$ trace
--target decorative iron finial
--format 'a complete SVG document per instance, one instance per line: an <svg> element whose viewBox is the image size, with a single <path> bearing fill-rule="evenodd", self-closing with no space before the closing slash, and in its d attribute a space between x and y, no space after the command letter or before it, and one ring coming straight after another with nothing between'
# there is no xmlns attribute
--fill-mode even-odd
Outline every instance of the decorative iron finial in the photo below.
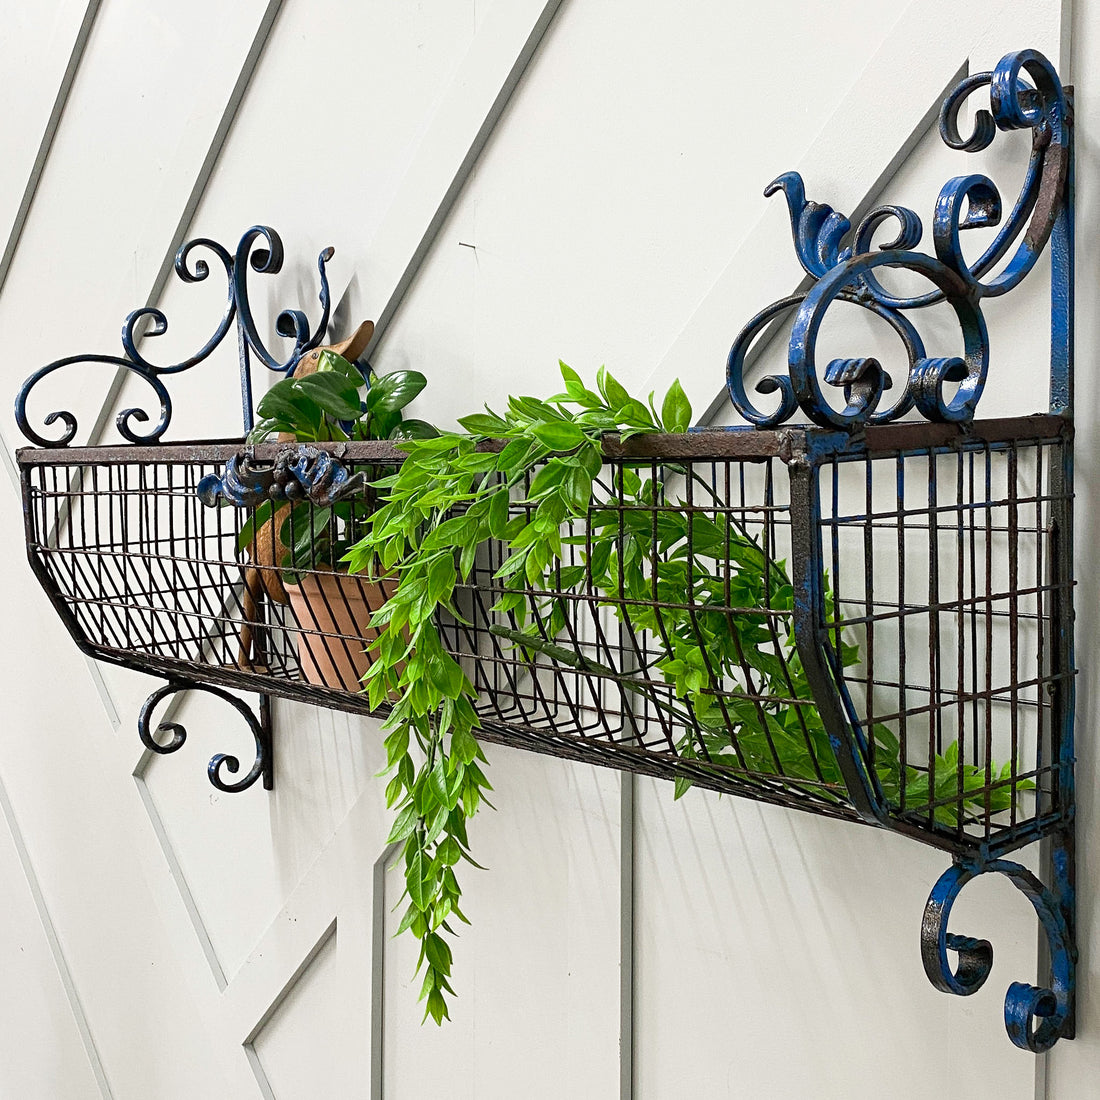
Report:
<svg viewBox="0 0 1100 1100"><path fill-rule="evenodd" d="M745 419L760 428L772 428L788 420L798 408L817 425L854 431L866 425L896 420L915 407L929 421L966 422L972 420L985 383L989 359L989 338L981 307L983 299L1008 293L1027 276L1048 242L1068 200L1069 122L1066 98L1054 68L1039 51L1025 50L1006 55L993 71L967 77L945 99L939 121L941 137L953 150L976 151L989 146L998 130L1031 129L1033 137L1031 157L1019 197L1002 226L1002 198L992 180L981 174L956 175L941 188L932 222L933 255L913 251L924 233L918 215L904 206L881 206L871 211L856 228L850 247L841 244L852 232L851 221L828 206L808 201L800 174L787 172L768 185L766 196L782 190L787 202L797 257L815 283L808 291L780 300L756 315L734 340L727 362L727 383L732 402ZM879 404L891 381L876 358L832 360L819 375L815 343L825 313L836 299L855 304L884 319L901 339L908 357L908 376L895 402L882 409ZM777 409L763 412L750 401L744 382L745 358L754 340L774 318L797 308L789 344L789 376L767 375L756 384L757 393L780 395ZM963 356L930 356L917 330L904 313L944 301L953 309L962 334ZM934 288L918 297L898 297L886 291L874 272L879 268L900 268L921 274ZM959 246L962 230L1001 225L996 237L976 263L968 265ZM978 110L972 135L960 136L957 119L963 102L974 90L989 85L991 112ZM872 238L880 225L890 220L899 225L895 239L872 252ZM840 411L827 401L820 380L843 391L846 406ZM999 274L983 283L983 278L1019 240L1015 252ZM943 394L947 382L959 384L953 396Z"/></svg>

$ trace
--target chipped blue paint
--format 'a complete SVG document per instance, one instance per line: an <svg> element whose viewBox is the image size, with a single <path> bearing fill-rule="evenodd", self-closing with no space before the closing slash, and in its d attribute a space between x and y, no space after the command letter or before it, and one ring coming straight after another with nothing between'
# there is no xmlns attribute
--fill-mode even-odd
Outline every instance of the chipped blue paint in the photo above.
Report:
<svg viewBox="0 0 1100 1100"><path fill-rule="evenodd" d="M990 145L997 130L1031 129L1033 150L1021 192L994 241L972 266L962 256L961 231L1000 225L1004 210L1000 195L990 178L975 173L951 178L940 191L932 223L933 255L913 251L923 235L919 215L902 206L881 206L871 211L855 230L853 245L842 246L852 231L851 221L828 206L807 200L799 173L786 172L766 187L766 196L781 190L786 199L796 255L815 283L811 290L777 301L750 320L735 340L727 360L727 388L742 418L760 428L771 428L788 421L799 408L814 424L854 431L865 425L896 420L915 407L929 421L965 423L973 419L986 381L990 345L980 305L983 299L1008 293L1028 275L1057 227L1055 247L1067 251L1073 192L1067 185L1070 167L1070 117L1065 95L1051 63L1035 50L1007 54L992 72L966 78L946 100L940 119L941 137L952 148L974 151ZM889 321L906 349L909 374L894 403L880 407L890 381L875 357L833 360L820 373L815 360L816 337L827 310L837 300L860 306ZM775 317L796 310L788 357L788 375L767 375L756 384L757 394L778 395L778 406L769 413L756 407L744 387L745 360L754 341ZM963 339L964 357L929 356L915 328L901 314L943 301L953 307ZM885 290L873 272L880 267L901 268L923 276L934 288L920 296L896 297ZM978 111L974 132L965 139L958 132L958 112L969 94L988 84L991 111ZM1052 409L1069 409L1067 370L1059 363L1052 378ZM877 252L870 251L875 230L889 220L899 224L896 238ZM827 385L841 392L846 405L838 410L821 389L819 374ZM1057 303L1054 322L1062 349L1068 344L1062 331L1067 310ZM981 278L1015 246L1015 251L999 274L984 283ZM945 383L959 384L951 399L944 398Z"/></svg>
<svg viewBox="0 0 1100 1100"><path fill-rule="evenodd" d="M1013 1044L1037 1054L1050 1049L1060 1037L1072 1037L1076 964L1076 950L1067 910L1072 911L1074 900L1069 870L1071 849L1062 843L1055 846L1062 856L1054 861L1054 889L1048 889L1029 869L1009 860L978 861L960 860L945 872L935 885L926 904L921 930L921 952L927 977L938 990L966 997L979 990L989 976L993 961L993 948L988 941L951 933L947 930L953 903L969 881L984 873L999 873L1015 885L1032 904L1048 941L1051 980L1046 988L1013 981L1006 994L1004 1011L1006 1028ZM947 951L957 954L957 963L953 969Z"/></svg>
<svg viewBox="0 0 1100 1100"><path fill-rule="evenodd" d="M833 207L808 200L801 175L788 171L767 186L765 196L781 192L786 200L796 256L813 283L807 291L774 302L750 320L730 347L726 387L748 430L778 428L800 411L816 428L788 429L782 448L791 477L795 635L799 653L854 808L866 823L897 829L901 824L870 765L864 725L850 697L827 626L819 474L823 463L867 457L863 428L897 420L914 409L928 421L967 426L975 416L990 370L990 340L982 310L983 300L1009 293L1029 274L1049 241L1052 267L1050 413L1070 418L1073 404L1073 212L1072 100L1048 61L1036 51L1024 50L1005 56L993 71L968 77L947 97L940 115L940 135L950 148L971 152L989 147L998 130L1031 129L1032 150L1020 193L1006 218L1000 194L989 177L972 173L953 177L942 187L935 206L930 253L914 252L924 233L917 213L903 206L878 206L856 227ZM1032 903L1050 947L1050 979L1044 987L1014 981L1005 998L1005 1024L1013 1044L1037 1053L1074 1034L1075 965L1073 676L1056 677L1052 710L1058 781L1053 812L1018 828L1015 847L1050 837L1052 852L1049 888L1023 866L1000 857L979 840L939 879L926 905L921 937L925 970L937 989L968 996L985 982L993 961L990 942L947 932L953 900L973 877L992 872L1006 876ZM836 300L854 304L887 321L905 348L909 368L903 385L895 386L875 357L848 357L817 365L816 342L825 314ZM1068 434L1059 468L1052 472L1051 555L1063 586L1055 598L1052 660L1072 671L1072 446ZM746 391L745 368L752 345L773 321L794 312L788 347L788 372L759 378L754 392L771 397L772 411L759 409ZM962 355L931 355L907 313L943 302L952 308L961 335ZM932 290L910 298L891 295L878 280L882 268L912 271L932 284ZM965 230L1001 226L993 241L972 265L963 258L960 237ZM977 110L970 135L959 133L959 111L969 95L986 86L990 91L990 110ZM875 231L890 221L897 226L896 238L872 252ZM898 498L905 494L899 465ZM947 952L958 953L954 969Z"/></svg>
<svg viewBox="0 0 1100 1100"><path fill-rule="evenodd" d="M228 459L221 475L211 474L201 478L197 489L198 495L205 505L212 507L222 502L237 506L253 508L265 500L284 501L308 500L319 506L329 506L344 498L363 495L368 486L367 476L361 472L351 475L345 467L327 451L303 443L279 454L273 462L258 462L246 452Z"/></svg>

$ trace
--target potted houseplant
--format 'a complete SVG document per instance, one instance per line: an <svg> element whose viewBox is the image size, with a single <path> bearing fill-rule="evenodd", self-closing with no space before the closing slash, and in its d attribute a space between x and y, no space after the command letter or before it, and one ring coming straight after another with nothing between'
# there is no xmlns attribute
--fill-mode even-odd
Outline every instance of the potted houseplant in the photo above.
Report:
<svg viewBox="0 0 1100 1100"><path fill-rule="evenodd" d="M790 634L779 640L783 659L775 655L776 636L762 626L763 615L698 614L697 605L729 603L731 582L741 607L791 611L794 592L782 562L771 561L731 514L719 525L690 511L661 510L662 527L655 532L649 517L659 488L653 475L623 467L610 506L594 505L593 486L604 465L601 440L606 433L686 432L691 423L691 406L677 381L658 407L636 400L604 369L591 390L571 368L561 365L565 391L547 399L511 397L502 415L489 410L459 420L465 431L400 442L407 457L395 474L374 483L380 499L347 557L352 573L400 581L372 617L375 658L363 678L372 708L392 701L387 723L387 802L397 815L388 841L402 845L407 904L399 928L419 938L425 1018L448 1019L452 920L465 920L455 866L471 859L466 825L490 789L478 740L474 684L440 637L439 611L462 617L453 603L454 589L469 580L480 545L494 539L503 545L503 562L494 574L503 591L490 611L518 625L489 627L502 641L574 669L615 676L557 638L565 618L558 595L595 591L615 615L629 598L633 622L663 641L664 651L654 666L672 690L673 704L648 696L686 730L676 749L682 759L700 755L741 769L842 783L824 725L814 708L789 702L814 699ZM973 795L986 785L985 770L960 762L957 744L935 759L936 789L929 792L929 772L902 765L900 746L890 729L880 723L873 728L876 775L887 798L896 801L903 787L911 805L960 790L961 802L936 808L937 820L954 825L959 805L1007 810L1012 796L1008 787ZM715 703L715 680L736 680L747 661L759 678L759 694L778 701L765 712L758 704L721 712ZM562 529L571 520L586 521L591 539L580 566L563 563ZM657 584L664 622L647 623L644 604ZM841 642L840 658L846 665L859 661L858 648ZM646 571L654 537L665 569ZM632 505L645 520L637 527L623 521ZM531 606L531 590L550 594L540 606ZM626 676L618 677L626 690L646 690ZM677 798L691 785L683 779L675 784Z"/></svg>
<svg viewBox="0 0 1100 1100"><path fill-rule="evenodd" d="M359 538L375 504L375 491L359 477L353 491L323 506L305 500L277 503L268 499L256 507L242 527L238 544L252 564L246 574L246 621L254 621L260 587L276 602L290 605L297 627L298 656L306 682L355 692L371 660L368 645L376 636L369 619L397 586L393 577L367 578L349 576L340 561L352 543ZM261 419L246 437L250 444L272 439L303 444L357 440L425 438L439 434L428 422L403 416L403 410L425 388L426 378L412 369L376 376L369 366L356 362L373 333L373 323L367 321L342 343L314 350L300 361L292 375L273 385L256 407ZM241 638L242 662L251 662L251 636Z"/></svg>

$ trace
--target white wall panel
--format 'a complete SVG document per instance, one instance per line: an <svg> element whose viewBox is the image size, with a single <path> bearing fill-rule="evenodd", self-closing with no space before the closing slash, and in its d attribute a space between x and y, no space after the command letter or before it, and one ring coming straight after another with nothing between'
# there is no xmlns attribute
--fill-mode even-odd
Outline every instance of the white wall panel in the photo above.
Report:
<svg viewBox="0 0 1100 1100"><path fill-rule="evenodd" d="M273 1096L281 1100L315 1100L319 1081L323 1077L328 1095L344 1097L365 1097L370 1074L369 1048L360 1029L368 1007L361 1002L370 997L370 985L359 975L349 974L338 952L338 938L334 927L253 1042L258 1067Z"/></svg>
<svg viewBox="0 0 1100 1100"><path fill-rule="evenodd" d="M188 729L188 744L171 756L154 757L145 768L145 779L169 848L176 859L226 980L231 980L365 787L373 798L378 795L371 777L385 762L375 720L279 702L274 704L276 777L274 792L264 792L259 784L243 795L219 792L206 781L206 763L218 752L232 753L240 759L241 772L223 774L229 783L244 776L255 758L252 736L245 724L225 703L201 693L189 694L173 719Z"/></svg>
<svg viewBox="0 0 1100 1100"><path fill-rule="evenodd" d="M55 0L41 5L9 5L5 11L5 33L0 43L0 72L4 73L5 87L13 90L11 103L19 109L6 111L4 134L4 157L0 167L0 233L6 239L14 224L53 109L55 101L85 14L87 0Z"/></svg>
<svg viewBox="0 0 1100 1100"><path fill-rule="evenodd" d="M622 380L640 385L758 214L756 195L785 164L783 134L815 132L855 75L835 65L836 55L879 8L853 0L815 16L796 3L752 10L654 5L643 20L631 4L569 5L561 12L377 355L380 367L391 368L418 360L434 377L422 403L454 415L511 392L554 392L559 357L589 376L604 362ZM456 329L453 300L470 301L470 312ZM789 86L781 94L770 90L780 72ZM793 41L777 29L796 28ZM767 39L768 51L752 48ZM802 48L815 37L819 48Z"/></svg>
<svg viewBox="0 0 1100 1100"><path fill-rule="evenodd" d="M393 908L403 888L400 865L386 875L385 1029L382 1057L385 1100L405 1100L442 1093L460 1100L558 1100L602 1100L617 1094L619 1067L619 942L618 823L619 779L613 772L543 758L489 745L491 797L499 812L481 811L469 830L474 855L489 871L460 866L464 910L473 927L455 923L452 1020L439 1029L430 1021L421 1027L422 1006L416 1003L422 979L413 979L417 945L406 935L392 939L406 904Z"/></svg>
<svg viewBox="0 0 1100 1100"><path fill-rule="evenodd" d="M235 1077L191 997L185 961L165 928L141 868L141 835L134 826L144 814L124 760L130 753L109 727L84 663L41 591L26 578L19 502L7 478L0 478L0 539L14 582L6 595L2 623L9 637L19 639L7 650L5 715L0 727L0 749L11 806L25 841L28 858L56 933L59 963L71 976L76 1011L83 1006L92 1043L113 1096L175 1098L228 1095L219 1091ZM59 1056L67 1056L65 1034L58 1037ZM48 990L55 980L48 972L43 977Z"/></svg>
<svg viewBox="0 0 1100 1100"><path fill-rule="evenodd" d="M0 1005L0 1095L27 1100L53 1100L61 1096L77 1100L89 1100L102 1096L84 1045L80 1028L55 961L30 883L20 859L21 838L14 837L7 826L0 829L0 880L4 885L5 904L0 922L0 968L7 993Z"/></svg>
<svg viewBox="0 0 1100 1100"><path fill-rule="evenodd" d="M1030 906L1009 884L981 881L961 898L952 919L953 930L993 940L997 966L986 988L968 999L945 998L927 983L918 953L920 921L928 891L948 864L942 855L901 838L697 791L674 803L668 784L641 781L638 792L638 839L635 1077L637 1100L658 1100L671 1095L789 1100L887 1095L903 1100L942 1095L1030 1100L1033 1094L1031 1063L1008 1043L1000 1016L1004 991L1012 980L1032 980L1036 929Z"/></svg>

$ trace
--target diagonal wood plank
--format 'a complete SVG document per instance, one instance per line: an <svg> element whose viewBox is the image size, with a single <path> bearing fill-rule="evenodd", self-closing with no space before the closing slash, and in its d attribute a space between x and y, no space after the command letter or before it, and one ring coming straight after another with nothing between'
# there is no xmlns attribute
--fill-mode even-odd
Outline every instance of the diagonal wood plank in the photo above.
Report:
<svg viewBox="0 0 1100 1100"><path fill-rule="evenodd" d="M444 103L440 107L401 186L400 192L371 244L366 284L366 301L386 301L377 321L370 351L378 347L436 237L561 6L562 0L528 0L493 5L486 17Z"/></svg>

